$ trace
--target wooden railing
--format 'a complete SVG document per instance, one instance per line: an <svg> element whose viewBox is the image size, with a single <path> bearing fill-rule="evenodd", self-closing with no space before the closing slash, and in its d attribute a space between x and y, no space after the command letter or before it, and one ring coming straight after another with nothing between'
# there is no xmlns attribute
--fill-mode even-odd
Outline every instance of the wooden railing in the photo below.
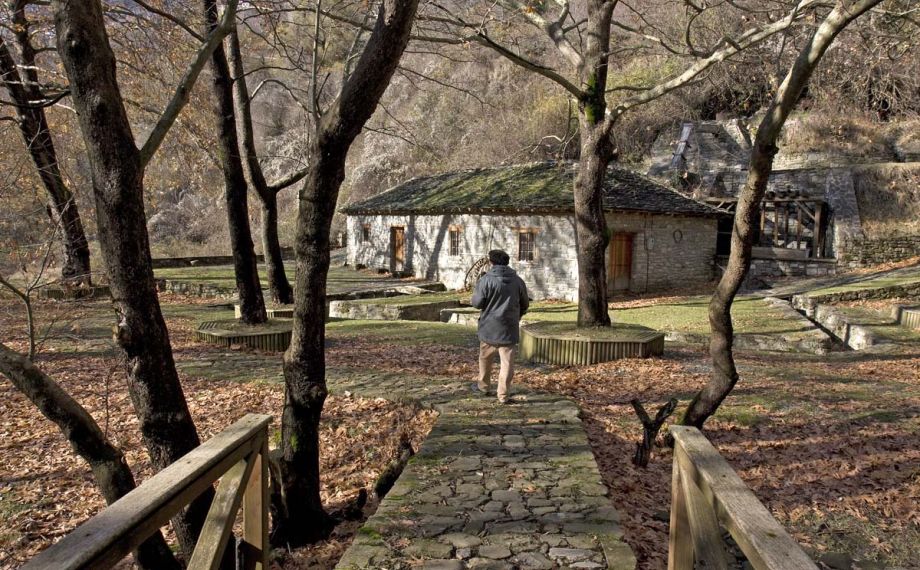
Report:
<svg viewBox="0 0 920 570"><path fill-rule="evenodd" d="M83 524L58 542L35 557L23 568L29 570L109 569L136 548L209 487L219 480L218 487L194 552L188 565L189 569L214 569L219 567L241 505L243 510L242 544L240 550L244 568L268 570L268 498L267 427L271 416L249 414L163 470Z"/></svg>
<svg viewBox="0 0 920 570"><path fill-rule="evenodd" d="M672 502L670 519L669 570L693 570L695 566L716 569L728 569L730 560L720 528L726 529L756 570L817 570L817 566L773 517L707 439L695 427L671 426L670 431L675 441L672 477Z"/></svg>

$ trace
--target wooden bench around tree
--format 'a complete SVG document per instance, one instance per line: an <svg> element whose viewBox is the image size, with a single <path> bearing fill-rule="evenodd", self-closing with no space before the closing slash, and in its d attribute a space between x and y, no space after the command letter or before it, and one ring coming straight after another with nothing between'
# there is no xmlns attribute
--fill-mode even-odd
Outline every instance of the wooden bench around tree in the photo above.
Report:
<svg viewBox="0 0 920 570"><path fill-rule="evenodd" d="M730 565L721 530L724 526L755 570L817 570L817 566L776 520L698 429L684 426L671 426L670 431L675 441L672 477L672 503L670 519L669 570L692 570L696 567L727 570Z"/></svg>
<svg viewBox="0 0 920 570"><path fill-rule="evenodd" d="M249 414L163 470L80 526L26 564L23 570L65 570L110 568L125 557L206 489L219 480L216 494L188 567L193 570L218 568L227 545L240 507L243 511L242 543L240 550L244 569L268 570L268 448L267 427L271 417L266 415Z"/></svg>

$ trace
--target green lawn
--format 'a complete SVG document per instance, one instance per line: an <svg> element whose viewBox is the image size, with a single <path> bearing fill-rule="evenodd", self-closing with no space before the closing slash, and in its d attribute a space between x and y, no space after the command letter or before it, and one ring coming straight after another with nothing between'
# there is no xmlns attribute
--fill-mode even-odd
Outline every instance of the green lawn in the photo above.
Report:
<svg viewBox="0 0 920 570"><path fill-rule="evenodd" d="M331 294L361 290L411 284L420 280L401 279L397 280L384 275L368 271L357 271L352 268L335 265L330 267L327 285L327 292ZM229 289L235 289L236 285L233 266L228 264L219 266L203 266L155 269L155 278L203 284ZM265 264L260 264L258 268L261 283L263 287L267 287ZM286 262L285 267L288 279L293 281L295 268L293 262Z"/></svg>
<svg viewBox="0 0 920 570"><path fill-rule="evenodd" d="M694 296L678 302L672 302L625 309L611 309L610 314L611 320L616 323L639 325L662 331L671 331L693 333L709 333L708 312L709 296ZM732 315L736 332L743 334L772 334L804 331L810 328L806 322L790 319L777 309L762 299L754 298L740 298L733 304ZM525 319L537 321L547 320L554 321L575 321L577 317L577 304L541 301L533 304Z"/></svg>
<svg viewBox="0 0 920 570"><path fill-rule="evenodd" d="M920 283L920 267L916 267L911 269L899 272L893 275L886 275L815 290L807 293L808 296L819 296L829 294L845 292L888 287Z"/></svg>
<svg viewBox="0 0 920 570"><path fill-rule="evenodd" d="M476 332L471 328L435 322L409 321L400 321L333 319L326 325L327 337L332 340L357 338L367 340L404 345L442 344L467 347L477 345Z"/></svg>

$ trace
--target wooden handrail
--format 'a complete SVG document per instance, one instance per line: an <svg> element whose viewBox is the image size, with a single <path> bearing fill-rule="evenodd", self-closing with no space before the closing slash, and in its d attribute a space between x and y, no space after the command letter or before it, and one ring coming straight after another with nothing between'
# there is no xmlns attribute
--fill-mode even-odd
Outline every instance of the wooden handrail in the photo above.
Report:
<svg viewBox="0 0 920 570"><path fill-rule="evenodd" d="M216 568L224 552L241 502L243 506L243 552L245 567L268 570L268 448L267 427L271 417L266 415L249 414L190 452L93 517L27 563L23 570L65 570L110 568L136 548L206 489L220 479L217 492L188 568Z"/></svg>
<svg viewBox="0 0 920 570"><path fill-rule="evenodd" d="M720 526L727 530L756 570L817 570L817 566L776 520L698 429L685 426L671 426L669 430L675 441L672 477L672 499L668 570L693 570L695 561L705 562L707 568L727 568L728 559Z"/></svg>

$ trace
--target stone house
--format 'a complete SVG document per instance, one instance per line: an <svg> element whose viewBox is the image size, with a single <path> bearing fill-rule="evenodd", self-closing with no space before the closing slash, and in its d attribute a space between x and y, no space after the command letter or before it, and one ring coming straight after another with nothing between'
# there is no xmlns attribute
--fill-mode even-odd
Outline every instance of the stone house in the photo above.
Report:
<svg viewBox="0 0 920 570"><path fill-rule="evenodd" d="M410 180L372 198L345 207L347 234L347 264L356 267L365 267L438 280L453 290L471 286L484 266L488 250L500 247L509 253L512 265L526 282L533 298L576 299L578 286L573 191L576 164L569 162L543 162L530 164L458 171ZM642 292L710 281L713 277L718 220L727 213L683 195L631 170L610 168L603 202L611 237L608 249L608 284L611 293L623 291Z"/></svg>

